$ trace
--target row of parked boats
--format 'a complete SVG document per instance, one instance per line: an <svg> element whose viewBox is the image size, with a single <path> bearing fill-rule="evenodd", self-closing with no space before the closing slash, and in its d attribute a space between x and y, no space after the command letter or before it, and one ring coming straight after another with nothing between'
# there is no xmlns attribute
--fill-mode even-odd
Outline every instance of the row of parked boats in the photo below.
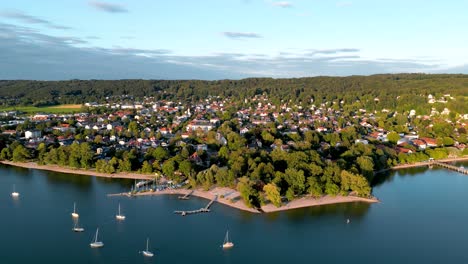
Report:
<svg viewBox="0 0 468 264"><path fill-rule="evenodd" d="M78 223L79 215L76 210L76 203L74 203L73 210L71 214L72 218L76 219L75 224L72 230L75 232L83 232L84 228L80 227ZM100 248L104 246L104 242L98 240L99 228L97 228L93 241L90 243L90 247L93 248ZM155 255L150 251L149 250L149 238L147 238L146 245L146 250L141 251L142 254L147 257L152 257ZM121 212L120 202L118 208L118 212L115 216L118 221L122 221L126 219L125 214L124 216Z"/></svg>
<svg viewBox="0 0 468 264"><path fill-rule="evenodd" d="M84 232L84 228L79 226L79 215L76 209L76 202L73 206L73 211L70 216L76 220L72 231L77 232ZM104 243L98 239L99 232L99 228L97 228L94 238L90 245L91 248L100 248L104 246ZM222 245L222 249L226 249L233 248L234 244L229 238L229 231L227 231ZM147 257L152 257L155 255L149 249L149 238L147 238L146 245L146 250L141 251L142 254ZM121 212L121 207L119 202L118 213L114 217L119 221L123 221L127 218ZM20 194L16 190L13 184L13 191L10 195L14 198L18 198Z"/></svg>

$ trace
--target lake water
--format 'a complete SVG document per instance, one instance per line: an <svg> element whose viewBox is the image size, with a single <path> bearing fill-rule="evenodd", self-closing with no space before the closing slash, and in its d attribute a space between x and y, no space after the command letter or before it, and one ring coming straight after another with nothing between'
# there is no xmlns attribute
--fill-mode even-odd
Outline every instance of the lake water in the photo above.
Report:
<svg viewBox="0 0 468 264"><path fill-rule="evenodd" d="M373 192L382 202L378 204L355 203L323 206L264 215L245 213L217 203L212 206L213 213L182 217L173 214L173 210L198 209L209 201L192 197L189 201L180 201L174 196L160 196L131 198L117 197L107 197L108 193L128 191L133 181L106 179L18 168L1 165L0 170L0 264L57 263L185 263L414 263L468 263L468 177L442 169L427 169L419 168L394 172L387 176L380 175ZM73 201L77 204L80 224L86 229L83 233L72 233L73 221L70 214L73 209ZM88 247L98 226L105 246L99 250ZM227 228L235 245L230 251L220 249ZM150 248L156 255L152 258L145 258L138 252L145 249L146 237L150 237ZM119 201L127 219L121 223L114 219ZM14 183L20 195L16 201L10 196ZM348 217L352 222L346 224Z"/></svg>

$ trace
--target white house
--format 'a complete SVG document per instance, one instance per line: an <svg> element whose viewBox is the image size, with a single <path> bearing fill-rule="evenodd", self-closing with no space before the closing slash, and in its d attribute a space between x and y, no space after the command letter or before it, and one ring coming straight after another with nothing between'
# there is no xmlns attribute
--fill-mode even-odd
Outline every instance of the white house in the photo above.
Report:
<svg viewBox="0 0 468 264"><path fill-rule="evenodd" d="M25 134L25 138L27 139L31 139L31 138L33 139L41 137L41 131L37 130L32 130L34 131L26 131Z"/></svg>

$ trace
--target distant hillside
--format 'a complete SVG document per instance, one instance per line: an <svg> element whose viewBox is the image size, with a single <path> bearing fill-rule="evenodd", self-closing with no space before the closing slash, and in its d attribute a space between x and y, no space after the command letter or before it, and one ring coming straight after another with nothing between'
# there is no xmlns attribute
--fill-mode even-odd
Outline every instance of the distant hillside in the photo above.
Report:
<svg viewBox="0 0 468 264"><path fill-rule="evenodd" d="M437 104L431 105L440 108L444 106L459 113L468 113L468 75L452 75L402 74L390 75L383 75L339 77L321 77L282 79L262 78L253 78L238 80L203 81L199 80L80 80L58 81L24 81L6 80L0 81L0 101L3 106L23 105L79 104L93 101L102 102L107 99L114 101L122 95L130 96L137 100L147 96L153 96L157 99L162 99L182 101L195 101L208 96L227 96L241 100L260 94L266 93L276 103L291 101L306 105L312 103L319 104L327 102L339 102L343 101L347 104L360 105L369 110L393 109L402 111L410 109L416 109L418 113L426 113L431 110L427 103L427 98L429 94L439 98L446 94L450 94L453 99L443 104Z"/></svg>

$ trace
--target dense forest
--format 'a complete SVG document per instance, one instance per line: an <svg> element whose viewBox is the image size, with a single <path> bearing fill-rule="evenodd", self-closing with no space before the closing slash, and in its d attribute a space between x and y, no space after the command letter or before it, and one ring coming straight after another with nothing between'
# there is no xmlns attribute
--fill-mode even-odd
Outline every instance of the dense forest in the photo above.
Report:
<svg viewBox="0 0 468 264"><path fill-rule="evenodd" d="M449 94L456 99L447 102L446 107L460 113L468 113L468 104L466 96L468 92L468 75L454 75L400 74L390 75L384 75L338 77L323 77L280 79L266 78L253 78L238 80L224 80L212 81L190 80L90 80L48 81L9 80L0 81L0 98L3 106L22 105L34 105L38 106L60 104L91 102L102 102L114 97L131 96L137 99L142 99L146 96L153 96L158 100L174 100L197 101L210 95L218 95L235 99L250 98L255 95L265 93L275 102L290 100L296 103L308 104L312 101L316 104L335 101L355 102L348 107L360 107L371 110L393 109L400 112L409 109L415 109L418 114L430 114L431 106L426 104L429 93L436 97ZM374 98L379 98L379 103L374 103Z"/></svg>

